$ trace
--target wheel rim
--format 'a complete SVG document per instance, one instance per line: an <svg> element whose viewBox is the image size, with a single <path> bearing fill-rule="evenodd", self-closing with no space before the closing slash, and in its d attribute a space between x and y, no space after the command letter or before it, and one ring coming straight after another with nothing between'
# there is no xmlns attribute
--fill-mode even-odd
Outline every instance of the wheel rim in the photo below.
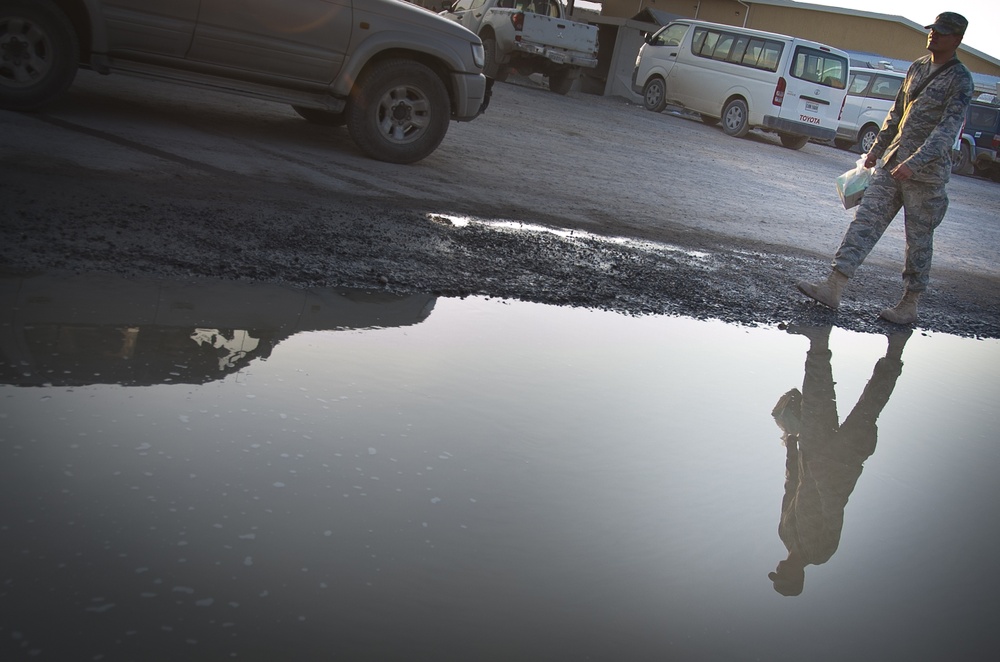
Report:
<svg viewBox="0 0 1000 662"><path fill-rule="evenodd" d="M28 21L17 18L0 19L0 84L10 87L22 88L34 85L48 73L52 65L53 48L51 40L47 34L37 26Z"/></svg>
<svg viewBox="0 0 1000 662"><path fill-rule="evenodd" d="M727 128L731 131L736 131L741 128L745 119L742 108L737 104L732 104L727 110L725 116L725 121Z"/></svg>
<svg viewBox="0 0 1000 662"><path fill-rule="evenodd" d="M870 130L865 132L862 138L860 146L862 152L866 154L870 151L874 144L877 135L878 134Z"/></svg>
<svg viewBox="0 0 1000 662"><path fill-rule="evenodd" d="M377 112L377 122L381 135L393 143L400 144L410 143L420 138L431 122L431 111L429 99L417 88L403 85L391 88L384 93L379 102Z"/></svg>
<svg viewBox="0 0 1000 662"><path fill-rule="evenodd" d="M659 105L663 96L663 92L658 81L654 81L647 86L645 98L647 105L651 107Z"/></svg>

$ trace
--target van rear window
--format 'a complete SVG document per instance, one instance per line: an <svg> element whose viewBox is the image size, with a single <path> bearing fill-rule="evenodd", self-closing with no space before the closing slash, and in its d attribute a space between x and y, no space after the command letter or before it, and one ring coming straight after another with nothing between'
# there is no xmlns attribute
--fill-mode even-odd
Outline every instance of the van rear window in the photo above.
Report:
<svg viewBox="0 0 1000 662"><path fill-rule="evenodd" d="M895 100L896 97L901 87L903 80L902 76L889 76L881 75L876 77L868 96L884 100Z"/></svg>
<svg viewBox="0 0 1000 662"><path fill-rule="evenodd" d="M842 90L846 87L849 73L849 64L847 59L835 54L803 46L798 46L795 51L790 74L795 78Z"/></svg>
<svg viewBox="0 0 1000 662"><path fill-rule="evenodd" d="M975 105L970 105L968 113L968 118L967 129L974 129L992 131L997 131L999 109L992 108Z"/></svg>
<svg viewBox="0 0 1000 662"><path fill-rule="evenodd" d="M698 27L694 32L692 40L692 53L696 56L723 61L773 72L776 71L784 46L781 42L713 29Z"/></svg>
<svg viewBox="0 0 1000 662"><path fill-rule="evenodd" d="M856 74L851 74L850 83L848 90L848 95L858 96L862 96L873 78L870 74L860 73Z"/></svg>

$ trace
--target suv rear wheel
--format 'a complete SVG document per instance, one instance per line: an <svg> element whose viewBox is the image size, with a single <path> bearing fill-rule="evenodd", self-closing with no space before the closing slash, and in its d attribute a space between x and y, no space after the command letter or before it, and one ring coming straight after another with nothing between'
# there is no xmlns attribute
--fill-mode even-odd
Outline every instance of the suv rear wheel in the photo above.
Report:
<svg viewBox="0 0 1000 662"><path fill-rule="evenodd" d="M1 0L0 5L0 107L20 111L34 110L55 99L70 86L77 72L79 52L78 39L69 21L60 9L48 0Z"/></svg>
<svg viewBox="0 0 1000 662"><path fill-rule="evenodd" d="M405 59L389 59L376 64L360 76L351 94L345 115L348 130L353 140L364 153L378 160L403 164L418 161L433 152L445 137L450 119L450 107L448 93L443 82L428 66Z"/></svg>
<svg viewBox="0 0 1000 662"><path fill-rule="evenodd" d="M972 175L974 171L971 154L971 150L968 144L963 143L960 148L957 158L953 159L952 173L963 175Z"/></svg>
<svg viewBox="0 0 1000 662"><path fill-rule="evenodd" d="M499 72L500 66L497 60L496 49L496 40L492 33L488 31L481 34L481 40L483 44L485 64L483 72L487 77L496 79Z"/></svg>
<svg viewBox="0 0 1000 662"><path fill-rule="evenodd" d="M548 78L548 85L550 90L558 94L564 95L568 94L575 79L574 72L567 68L557 68L549 73Z"/></svg>
<svg viewBox="0 0 1000 662"><path fill-rule="evenodd" d="M867 125L859 135L858 148L862 154L867 154L872 148L879 132L879 128L873 125Z"/></svg>

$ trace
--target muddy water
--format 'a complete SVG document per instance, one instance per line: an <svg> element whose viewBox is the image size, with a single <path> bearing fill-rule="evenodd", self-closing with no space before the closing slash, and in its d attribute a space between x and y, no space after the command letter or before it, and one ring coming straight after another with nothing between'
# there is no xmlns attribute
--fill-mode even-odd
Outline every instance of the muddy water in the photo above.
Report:
<svg viewBox="0 0 1000 662"><path fill-rule="evenodd" d="M979 659L1000 644L996 615L1000 448L997 444L1000 343L920 334L890 338L828 329L750 329L679 318L645 318L482 299L441 299L212 284L40 278L0 282L0 658L107 660L845 660Z"/></svg>

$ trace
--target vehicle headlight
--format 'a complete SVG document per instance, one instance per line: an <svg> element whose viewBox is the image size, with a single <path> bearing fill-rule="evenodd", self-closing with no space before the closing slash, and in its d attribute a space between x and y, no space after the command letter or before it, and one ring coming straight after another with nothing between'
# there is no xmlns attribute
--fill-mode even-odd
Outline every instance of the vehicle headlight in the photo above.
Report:
<svg viewBox="0 0 1000 662"><path fill-rule="evenodd" d="M474 63L481 69L483 69L485 65L485 53L483 45L480 43L472 43L472 52Z"/></svg>

